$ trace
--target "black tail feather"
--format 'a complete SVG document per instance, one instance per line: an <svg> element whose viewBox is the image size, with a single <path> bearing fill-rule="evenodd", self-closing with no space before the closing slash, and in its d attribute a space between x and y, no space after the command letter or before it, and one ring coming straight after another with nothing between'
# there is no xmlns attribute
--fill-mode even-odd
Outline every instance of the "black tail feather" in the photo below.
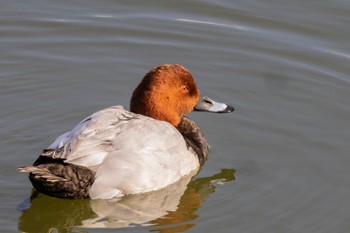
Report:
<svg viewBox="0 0 350 233"><path fill-rule="evenodd" d="M56 159L45 156L41 156L34 162L33 166L26 166L18 168L22 172L29 172L29 178L31 182L35 189L41 192L50 196L61 198L69 198L73 199L82 198L89 198L89 191L91 186L94 181L95 172L85 167L68 163L65 163L63 159Z"/></svg>

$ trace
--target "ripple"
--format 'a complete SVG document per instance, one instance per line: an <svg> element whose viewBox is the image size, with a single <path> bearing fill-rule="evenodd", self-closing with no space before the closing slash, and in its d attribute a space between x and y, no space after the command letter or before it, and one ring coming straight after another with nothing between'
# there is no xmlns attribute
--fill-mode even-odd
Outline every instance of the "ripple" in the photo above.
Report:
<svg viewBox="0 0 350 233"><path fill-rule="evenodd" d="M225 27L232 29L245 31L249 31L249 28L241 25L235 24L227 24L214 22L208 21L197 20L191 19L177 18L176 21L199 24L210 25L216 26Z"/></svg>

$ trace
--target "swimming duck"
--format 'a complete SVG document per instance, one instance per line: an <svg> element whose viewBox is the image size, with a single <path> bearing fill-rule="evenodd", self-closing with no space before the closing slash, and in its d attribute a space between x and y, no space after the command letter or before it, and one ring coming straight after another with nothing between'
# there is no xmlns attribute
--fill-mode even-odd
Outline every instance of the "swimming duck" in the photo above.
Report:
<svg viewBox="0 0 350 233"><path fill-rule="evenodd" d="M184 116L194 110L220 113L231 112L235 109L228 105L216 102L205 96L200 96L198 88L189 71L179 64L165 64L154 68L146 74L133 93L130 102L130 111L125 110L122 106L113 106L99 111L86 118L76 125L72 130L61 135L46 149L41 154L32 166L23 166L18 169L22 172L28 172L30 180L35 189L47 195L62 198L80 198L107 199L132 194L145 193L163 188L177 181L182 177L197 171L207 158L208 152L208 144L202 132L195 122Z"/></svg>

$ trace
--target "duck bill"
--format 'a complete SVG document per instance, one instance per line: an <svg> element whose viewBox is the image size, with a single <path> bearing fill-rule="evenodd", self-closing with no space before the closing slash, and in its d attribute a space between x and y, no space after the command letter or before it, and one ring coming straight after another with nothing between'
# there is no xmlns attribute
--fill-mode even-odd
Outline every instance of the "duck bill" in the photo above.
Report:
<svg viewBox="0 0 350 233"><path fill-rule="evenodd" d="M234 111L234 107L226 104L224 103L220 103L213 100L206 96L200 96L200 97L195 107L194 108L195 111L203 111L217 113L227 113L232 112Z"/></svg>

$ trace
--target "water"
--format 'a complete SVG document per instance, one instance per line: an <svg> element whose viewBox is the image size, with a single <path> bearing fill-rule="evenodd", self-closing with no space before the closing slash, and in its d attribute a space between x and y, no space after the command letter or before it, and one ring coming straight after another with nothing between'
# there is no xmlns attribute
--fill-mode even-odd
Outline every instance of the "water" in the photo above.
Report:
<svg viewBox="0 0 350 233"><path fill-rule="evenodd" d="M81 0L48 2L39 0L27 1L3 0L0 4L0 96L1 100L0 135L1 197L0 224L4 232L143 232L347 232L350 227L349 147L350 51L350 1L344 1L178 1L174 2L142 1ZM159 194L113 203L85 200L75 201L54 199L42 195L29 202L32 187L26 176L16 172L16 166L31 164L37 156L56 136L69 129L87 115L105 107L117 104L127 106L132 90L150 68L163 63L180 63L192 72L202 92L215 99L230 103L236 107L236 113L221 115L194 112L189 116L199 123L211 145L210 158L195 179L188 184L180 184L171 198L167 208L149 207L169 194ZM128 206L127 212L138 211L149 217L131 221L121 220L122 204Z"/></svg>

